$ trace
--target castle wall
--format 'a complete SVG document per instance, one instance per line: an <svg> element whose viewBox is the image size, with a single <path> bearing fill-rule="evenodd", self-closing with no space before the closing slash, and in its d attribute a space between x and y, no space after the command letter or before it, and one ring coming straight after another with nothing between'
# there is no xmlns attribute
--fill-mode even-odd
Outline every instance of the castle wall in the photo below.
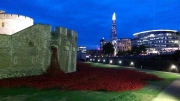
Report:
<svg viewBox="0 0 180 101"><path fill-rule="evenodd" d="M18 32L12 35L8 35L0 34L0 79L2 78L19 77L23 76L40 75L46 72L47 68L50 66L51 54L52 54L51 50L51 46L53 46L57 47L58 51L58 59L60 66L61 69L65 72L72 72L76 71L76 67L77 41L77 34L75 31L60 27L55 28L55 31L51 33L51 26L47 25L37 24L32 26Z"/></svg>
<svg viewBox="0 0 180 101"><path fill-rule="evenodd" d="M33 19L25 16L13 14L0 14L0 34L4 34L11 35L24 29L28 27L33 25Z"/></svg>
<svg viewBox="0 0 180 101"><path fill-rule="evenodd" d="M0 35L0 44L1 42L0 47L0 59L1 57L0 62L0 69L4 69L12 67L11 66L11 57L12 59L11 50L11 45L12 41L11 43L12 39L11 41L11 36L7 35Z"/></svg>
<svg viewBox="0 0 180 101"><path fill-rule="evenodd" d="M55 40L53 41L52 41L52 45L55 44L58 46L58 54L59 62L61 69L65 72L72 72L76 71L76 62L77 46L77 34L76 32L72 30L68 30L67 28L60 27L56 27L58 28L55 28L54 36L52 40Z"/></svg>
<svg viewBox="0 0 180 101"><path fill-rule="evenodd" d="M11 43L11 53L10 51L9 53L7 48L6 50L8 55L8 52L10 55L11 60L10 65L9 67L6 67L6 64L3 68L2 65L0 68L4 69L2 71L1 69L2 74L7 74L2 76L0 72L0 78L15 77L24 76L35 75L39 75L45 72L48 67L50 63L50 42L51 36L50 38L51 27L47 25L43 25L37 24L19 32L12 35ZM3 58L5 57L7 58L9 57L4 56ZM3 63L0 65L4 64L6 63ZM2 60L4 61L4 59L1 59ZM0 35L1 36L3 36L4 35ZM9 39L8 39L6 40L11 40ZM3 54L5 53L4 51Z"/></svg>
<svg viewBox="0 0 180 101"><path fill-rule="evenodd" d="M68 57L70 61L69 60L68 66L69 64L68 68L69 66L68 71L72 72L76 71L76 67L77 55L77 33L73 30L69 30L68 33L68 37L70 41L69 50L70 50L69 53L69 57Z"/></svg>

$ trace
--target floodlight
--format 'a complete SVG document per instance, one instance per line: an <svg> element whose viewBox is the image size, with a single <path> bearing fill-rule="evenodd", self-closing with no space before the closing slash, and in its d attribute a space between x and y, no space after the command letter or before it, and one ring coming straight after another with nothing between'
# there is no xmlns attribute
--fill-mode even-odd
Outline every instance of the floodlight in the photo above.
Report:
<svg viewBox="0 0 180 101"><path fill-rule="evenodd" d="M111 63L114 61L110 60L110 64Z"/></svg>
<svg viewBox="0 0 180 101"><path fill-rule="evenodd" d="M175 69L176 67L177 66L173 65L172 64L171 69Z"/></svg>
<svg viewBox="0 0 180 101"><path fill-rule="evenodd" d="M100 62L100 59L98 59L98 62Z"/></svg>

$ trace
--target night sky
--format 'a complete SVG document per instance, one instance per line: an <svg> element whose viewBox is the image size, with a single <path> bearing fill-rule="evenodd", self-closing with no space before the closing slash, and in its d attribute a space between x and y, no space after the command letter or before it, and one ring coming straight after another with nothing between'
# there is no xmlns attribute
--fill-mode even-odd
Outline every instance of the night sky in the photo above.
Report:
<svg viewBox="0 0 180 101"><path fill-rule="evenodd" d="M78 46L85 46L89 49L97 49L97 44L99 47L99 39L100 41L104 36L105 40L109 40L111 32L112 15L115 11L116 15L117 33L118 38L133 38L134 33L148 30L165 29L176 30L180 31L180 0L0 0L0 10L4 10L8 14L18 14L28 16L34 19L34 24L39 23L47 24L52 25L52 28L61 26L66 28L75 30L78 34Z"/></svg>

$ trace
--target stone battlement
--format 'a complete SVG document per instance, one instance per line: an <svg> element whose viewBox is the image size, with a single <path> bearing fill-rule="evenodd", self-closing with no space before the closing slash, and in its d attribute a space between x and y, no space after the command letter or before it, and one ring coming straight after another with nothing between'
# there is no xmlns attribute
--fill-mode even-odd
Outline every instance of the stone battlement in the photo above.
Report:
<svg viewBox="0 0 180 101"><path fill-rule="evenodd" d="M77 37L76 31L72 30L68 30L67 28L61 27L56 27L54 31L57 33L61 33L66 36L69 35L75 37Z"/></svg>
<svg viewBox="0 0 180 101"><path fill-rule="evenodd" d="M23 20L27 20L32 21L33 19L29 17L21 15L15 14L0 14L0 19L3 19L1 18L6 19L14 19Z"/></svg>

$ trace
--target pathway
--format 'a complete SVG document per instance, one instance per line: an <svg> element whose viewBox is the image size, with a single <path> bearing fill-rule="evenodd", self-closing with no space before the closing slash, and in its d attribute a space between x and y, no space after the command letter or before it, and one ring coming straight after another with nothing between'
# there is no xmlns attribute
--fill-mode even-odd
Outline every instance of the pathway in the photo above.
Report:
<svg viewBox="0 0 180 101"><path fill-rule="evenodd" d="M174 81L166 88L154 99L151 101L180 101L180 78L178 78L178 79Z"/></svg>

